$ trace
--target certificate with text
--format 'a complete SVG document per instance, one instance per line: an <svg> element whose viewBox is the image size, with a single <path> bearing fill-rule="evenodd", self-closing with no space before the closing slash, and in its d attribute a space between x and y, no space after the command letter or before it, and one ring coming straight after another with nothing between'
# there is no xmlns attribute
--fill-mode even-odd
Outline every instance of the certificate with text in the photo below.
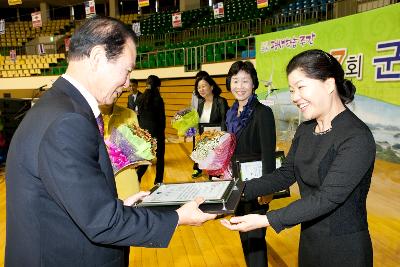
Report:
<svg viewBox="0 0 400 267"><path fill-rule="evenodd" d="M154 188L149 196L145 197L142 201L138 206L165 205L171 205L182 204L192 200L197 197L201 197L205 199L205 203L220 203L227 200L234 185L234 181L226 180L224 181L194 182L188 183L162 184Z"/></svg>

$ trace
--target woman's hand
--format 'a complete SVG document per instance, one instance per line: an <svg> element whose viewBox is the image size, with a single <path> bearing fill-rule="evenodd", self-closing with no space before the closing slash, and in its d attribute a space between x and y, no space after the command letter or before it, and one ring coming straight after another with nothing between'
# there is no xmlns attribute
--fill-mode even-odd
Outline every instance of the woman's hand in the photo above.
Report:
<svg viewBox="0 0 400 267"><path fill-rule="evenodd" d="M143 199L151 193L148 191L141 191L136 194L131 196L124 200L124 205L127 206L131 206L138 201Z"/></svg>
<svg viewBox="0 0 400 267"><path fill-rule="evenodd" d="M231 230L237 231L246 232L256 229L269 226L269 222L266 215L254 214L249 214L244 216L232 217L230 220L224 219L220 221L222 225Z"/></svg>

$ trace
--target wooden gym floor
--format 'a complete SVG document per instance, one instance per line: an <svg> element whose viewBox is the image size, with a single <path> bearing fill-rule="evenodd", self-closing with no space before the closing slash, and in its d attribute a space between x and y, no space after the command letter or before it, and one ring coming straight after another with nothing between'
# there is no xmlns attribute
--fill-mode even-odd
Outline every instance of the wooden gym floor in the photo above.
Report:
<svg viewBox="0 0 400 267"><path fill-rule="evenodd" d="M245 266L238 233L229 231L220 225L219 220L206 222L202 227L179 226L168 248L164 249L131 248L130 261L130 266L142 266L151 267L164 266L171 267L178 266L182 267L193 266ZM369 227L372 239L374 251L374 266L398 266L400 262L400 164L395 164L384 161L377 160L367 203L368 211ZM299 235L299 226L281 232L278 236L272 229L268 229L267 236L269 266L297 266L297 255ZM167 143L165 161L165 182L176 182L191 181L192 162L188 156L191 150L191 143ZM5 230L6 208L6 192L4 180L4 175L0 175L0 266L4 265ZM291 188L292 194L290 198L275 200L271 203L271 209L276 209L286 205L299 197L297 186L295 185ZM141 186L143 190L150 189L155 175L153 166L147 172L143 179ZM279 148L287 150L287 144L278 144ZM206 177L201 177L195 181L206 180Z"/></svg>

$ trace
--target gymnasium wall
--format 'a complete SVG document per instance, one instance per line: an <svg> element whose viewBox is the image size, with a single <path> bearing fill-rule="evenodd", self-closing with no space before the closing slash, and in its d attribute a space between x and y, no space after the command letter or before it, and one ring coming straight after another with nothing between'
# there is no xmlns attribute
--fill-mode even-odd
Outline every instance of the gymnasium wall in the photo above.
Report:
<svg viewBox="0 0 400 267"><path fill-rule="evenodd" d="M292 57L302 51L310 49L321 49L335 56L342 65L345 72L345 77L353 82L357 89L355 99L348 107L369 126L375 138L378 158L383 159L400 164L400 8L400 4L395 4L369 11L307 26L271 33L256 36L256 50L257 66L259 77L267 81L276 89L272 97L267 95L271 90L263 84L258 91L259 98L266 98L275 104L274 115L280 119L281 125L278 134L283 133L294 124L297 125L300 117L297 110L291 105L285 68Z"/></svg>

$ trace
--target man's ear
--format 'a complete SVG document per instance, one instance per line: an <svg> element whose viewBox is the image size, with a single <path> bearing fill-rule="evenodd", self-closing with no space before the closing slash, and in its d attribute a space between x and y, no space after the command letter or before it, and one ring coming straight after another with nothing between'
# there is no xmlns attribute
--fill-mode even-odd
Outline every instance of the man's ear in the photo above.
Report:
<svg viewBox="0 0 400 267"><path fill-rule="evenodd" d="M92 71L97 71L100 66L105 66L102 64L105 64L107 59L106 56L106 52L103 46L99 45L97 45L93 47L90 52L89 57L90 66Z"/></svg>

